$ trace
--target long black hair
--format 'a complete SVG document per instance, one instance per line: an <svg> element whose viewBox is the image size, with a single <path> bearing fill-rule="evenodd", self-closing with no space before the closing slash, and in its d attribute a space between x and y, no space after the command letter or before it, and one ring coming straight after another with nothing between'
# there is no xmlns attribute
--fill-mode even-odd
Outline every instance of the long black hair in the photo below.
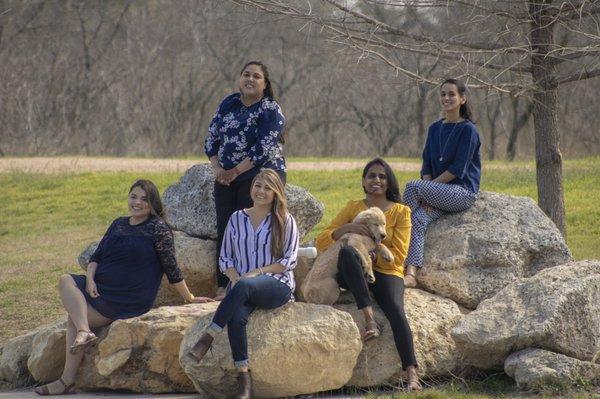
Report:
<svg viewBox="0 0 600 399"><path fill-rule="evenodd" d="M456 86L459 93L461 97L465 96L467 89L466 85L461 81L457 79L452 78L448 78L442 83L442 87L445 84L452 84ZM466 98L465 103L460 105L460 108L459 112L461 117L474 123L471 109L468 103L468 98Z"/></svg>
<svg viewBox="0 0 600 399"><path fill-rule="evenodd" d="M387 178L387 183L386 198L390 201L398 203L401 203L401 194L400 194L398 182L392 169L388 163L381 158L377 157L368 162L365 166L363 170L362 176L363 180L367 174L369 169L374 165L379 165L383 167ZM366 194L366 190L363 186L363 189Z"/></svg>
<svg viewBox="0 0 600 399"><path fill-rule="evenodd" d="M269 79L269 74L267 66L261 61L250 61L245 64L240 73L240 77L246 68L251 65L256 65L261 68L262 73L266 83L265 88L263 92L263 96L271 99L275 100L274 94L271 83Z"/></svg>

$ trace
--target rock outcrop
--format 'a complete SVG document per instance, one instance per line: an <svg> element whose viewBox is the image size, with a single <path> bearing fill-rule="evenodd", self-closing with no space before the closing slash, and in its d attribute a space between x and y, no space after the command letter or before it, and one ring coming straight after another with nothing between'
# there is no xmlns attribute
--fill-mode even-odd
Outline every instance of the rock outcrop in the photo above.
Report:
<svg viewBox="0 0 600 399"><path fill-rule="evenodd" d="M359 331L350 315L327 306L299 303L290 303L270 311L258 310L252 313L247 328L249 355L252 372L254 392L255 397L286 397L339 388L345 385L352 376L352 371L362 347ZM197 389L217 398L231 397L235 393L237 372L234 367L227 334L221 334L216 337L211 350L200 363L190 360L185 354L198 339L212 319L212 314L207 314L188 330L180 349L180 361L186 373L194 383Z"/></svg>
<svg viewBox="0 0 600 399"><path fill-rule="evenodd" d="M490 299L483 301L476 310L464 316L451 333L464 356L465 362L480 368L493 369L502 369L505 358L513 352L531 347L535 347L566 355L584 361L590 361L600 348L600 313L597 308L600 301L600 261L579 261L543 270L534 276L507 286Z"/></svg>
<svg viewBox="0 0 600 399"><path fill-rule="evenodd" d="M451 335L451 330L463 315L455 302L420 290L406 290L405 299L405 310L413 335L415 353L419 367L419 374L421 378L432 378L446 375L461 368L460 357ZM379 386L385 384L396 384L402 378L402 364L395 345L390 324L379 307L374 303L375 319L381 327L381 335L377 338L371 340L364 344L351 378L347 385L359 387ZM336 308L351 314L360 331L365 331L363 311L356 309L356 304L346 292L342 297L342 301L351 303L335 304Z"/></svg>
<svg viewBox="0 0 600 399"><path fill-rule="evenodd" d="M431 224L427 231L424 263L426 267L419 274L419 282L424 289L451 299L467 308L474 309L483 300L491 297L507 285L523 277L530 277L542 269L566 263L571 260L570 252L562 236L554 224L540 209L531 198L513 196L488 192L480 192L477 200L472 208L464 212L446 215Z"/></svg>
<svg viewBox="0 0 600 399"><path fill-rule="evenodd" d="M48 382L56 380L61 376L65 362L66 328L66 322L62 321L54 324L40 330L35 336L32 342L30 355L27 361L27 366L33 378L39 382Z"/></svg>
<svg viewBox="0 0 600 399"><path fill-rule="evenodd" d="M515 379L519 388L529 390L535 390L544 389L548 387L567 388L589 383L596 384L600 383L600 365L575 359L564 355L540 349L527 349L512 354L506 360L504 364L504 369L507 374Z"/></svg>
<svg viewBox="0 0 600 399"><path fill-rule="evenodd" d="M182 231L191 236L208 239L216 239L216 216L213 193L214 177L210 164L198 164L188 170L179 182L169 187L163 195L167 221L174 229ZM324 209L322 204L303 188L287 184L285 190L289 209L297 222L301 237L305 235L322 217Z"/></svg>

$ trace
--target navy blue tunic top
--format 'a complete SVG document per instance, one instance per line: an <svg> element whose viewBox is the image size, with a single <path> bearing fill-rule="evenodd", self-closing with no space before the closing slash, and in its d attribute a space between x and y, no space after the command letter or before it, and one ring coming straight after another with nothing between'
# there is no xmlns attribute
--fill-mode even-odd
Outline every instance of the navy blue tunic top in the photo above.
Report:
<svg viewBox="0 0 600 399"><path fill-rule="evenodd" d="M448 183L459 185L475 193L479 191L481 172L480 147L480 137L474 124L468 120L456 123L443 123L442 119L429 126L427 141L423 153L423 163L420 176L429 175L434 179L447 170L457 177Z"/></svg>
<svg viewBox="0 0 600 399"><path fill-rule="evenodd" d="M161 283L163 273L165 272L170 283L175 283L184 280L181 271L177 265L175 257L173 234L169 226L160 218L152 217L137 225L129 225L129 217L122 217L113 221L89 261L98 263L94 279L100 296L92 299L85 290L86 275L73 275L78 286L85 296L87 301L102 315L113 320L139 316L151 309Z"/></svg>
<svg viewBox="0 0 600 399"><path fill-rule="evenodd" d="M286 167L281 140L280 140L285 124L285 118L278 103L272 99L265 97L248 107L243 104L240 97L240 93L235 93L222 100L212 121L205 142L205 153L209 158L217 154L219 163L226 170L232 169L247 157L252 160L255 167L237 177L236 180L241 181L252 178L263 168L268 168L278 171L285 171Z"/></svg>

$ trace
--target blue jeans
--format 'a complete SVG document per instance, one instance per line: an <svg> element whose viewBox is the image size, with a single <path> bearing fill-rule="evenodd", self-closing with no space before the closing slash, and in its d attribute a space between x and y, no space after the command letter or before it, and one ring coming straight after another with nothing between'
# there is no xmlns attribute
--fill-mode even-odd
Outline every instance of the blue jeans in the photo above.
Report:
<svg viewBox="0 0 600 399"><path fill-rule="evenodd" d="M289 286L270 276L261 275L253 278L240 279L228 293L218 307L209 328L216 332L221 332L227 324L229 341L234 361L236 367L249 367L246 328L249 316L256 308L273 309L281 306L288 302L292 294Z"/></svg>

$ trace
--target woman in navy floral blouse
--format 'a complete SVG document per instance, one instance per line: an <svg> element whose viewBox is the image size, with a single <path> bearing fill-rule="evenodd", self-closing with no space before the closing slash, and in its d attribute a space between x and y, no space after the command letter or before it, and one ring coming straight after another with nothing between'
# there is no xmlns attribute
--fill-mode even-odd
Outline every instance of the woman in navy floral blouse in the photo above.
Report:
<svg viewBox="0 0 600 399"><path fill-rule="evenodd" d="M250 191L252 180L263 167L276 170L284 184L286 179L286 169L282 146L284 141L283 134L285 118L278 103L275 101L267 67L261 61L250 61L243 67L239 81L239 93L235 93L222 100L212 121L205 142L205 152L210 160L215 176L214 194L216 207L217 229L217 258L220 251L221 245L228 220L235 211L253 206ZM218 290L216 299L222 299L229 279L217 269Z"/></svg>

